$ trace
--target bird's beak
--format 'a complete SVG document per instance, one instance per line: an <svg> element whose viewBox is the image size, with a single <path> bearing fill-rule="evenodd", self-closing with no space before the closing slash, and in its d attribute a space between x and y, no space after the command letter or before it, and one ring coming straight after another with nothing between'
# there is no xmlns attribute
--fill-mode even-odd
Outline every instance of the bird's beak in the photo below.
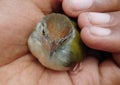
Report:
<svg viewBox="0 0 120 85"><path fill-rule="evenodd" d="M55 52L57 48L57 45L54 40L50 45L50 56L52 56L54 52Z"/></svg>

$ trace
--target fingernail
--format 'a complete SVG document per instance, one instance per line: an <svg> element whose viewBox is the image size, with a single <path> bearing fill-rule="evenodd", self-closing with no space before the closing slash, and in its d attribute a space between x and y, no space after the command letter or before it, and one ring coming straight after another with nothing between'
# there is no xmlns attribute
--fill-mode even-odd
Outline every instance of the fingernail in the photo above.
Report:
<svg viewBox="0 0 120 85"><path fill-rule="evenodd" d="M93 3L93 0L70 0L70 5L73 9L74 10L79 10L86 9L91 7Z"/></svg>
<svg viewBox="0 0 120 85"><path fill-rule="evenodd" d="M91 34L99 36L106 36L110 35L111 31L111 30L107 28L95 27L90 27L89 30Z"/></svg>
<svg viewBox="0 0 120 85"><path fill-rule="evenodd" d="M88 17L90 21L94 24L105 24L109 22L110 20L110 15L106 13L88 13Z"/></svg>

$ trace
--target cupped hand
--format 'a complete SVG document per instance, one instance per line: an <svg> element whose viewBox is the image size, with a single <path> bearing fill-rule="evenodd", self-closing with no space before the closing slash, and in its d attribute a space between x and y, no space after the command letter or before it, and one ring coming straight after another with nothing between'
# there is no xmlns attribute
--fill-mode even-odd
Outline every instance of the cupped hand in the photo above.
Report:
<svg viewBox="0 0 120 85"><path fill-rule="evenodd" d="M59 0L1 0L0 3L0 85L119 85L120 83L118 80L120 78L119 69L111 60L106 61L99 65L99 63L96 58L88 57L83 60L83 66L82 70L77 73L65 72L58 72L47 69L42 66L32 54L31 55L27 46L27 40L30 34L39 20L44 16L49 13L56 11L59 9Z"/></svg>
<svg viewBox="0 0 120 85"><path fill-rule="evenodd" d="M76 17L78 20L78 24L81 29L81 31L80 35L83 41L88 47L99 50L110 52L112 53L112 59L111 63L118 68L117 72L120 72L120 42L120 15L120 1L118 0L62 0L63 4L62 5L64 10L66 14L72 17ZM113 84L107 83L104 85L118 85L120 84L119 80L120 76L116 75L116 78L112 79L112 78L109 80L106 78L106 80L111 81L114 80L119 83L116 84L115 81ZM104 66L103 63L105 62L106 63L109 65L111 65L105 61L102 63L100 63L100 65L102 64L103 66L103 67L107 68L109 66ZM107 72L106 74L108 77L108 73L111 71L104 70L103 73L106 72ZM114 75L114 71L113 74L110 74L111 76ZM112 64L111 67L112 69ZM100 72L101 74L101 71ZM117 78L119 79L116 79Z"/></svg>

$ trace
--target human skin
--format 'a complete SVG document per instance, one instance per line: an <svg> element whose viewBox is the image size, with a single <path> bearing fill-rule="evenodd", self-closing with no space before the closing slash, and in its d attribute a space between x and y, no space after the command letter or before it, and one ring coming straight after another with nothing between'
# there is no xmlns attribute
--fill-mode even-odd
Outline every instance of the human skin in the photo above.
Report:
<svg viewBox="0 0 120 85"><path fill-rule="evenodd" d="M63 8L66 14L72 17L77 17L78 19L78 24L82 29L81 33L81 37L85 44L90 47L96 49L111 52L113 55L114 60L116 61L119 66L120 66L120 36L119 38L120 30L120 16L119 18L120 12L120 0L86 0L63 0ZM73 5L72 3L73 1Z"/></svg>
<svg viewBox="0 0 120 85"><path fill-rule="evenodd" d="M30 34L39 20L44 16L49 13L51 13L55 11L57 11L58 7L59 1L55 0L1 0L0 3L0 85L119 85L120 83L119 78L120 80L120 70L118 66L111 60L107 60L101 63L99 63L97 59L96 59L91 56L87 56L83 61L83 65L82 70L76 73L72 72L58 72L54 71L44 68L30 52L27 46L27 40Z"/></svg>

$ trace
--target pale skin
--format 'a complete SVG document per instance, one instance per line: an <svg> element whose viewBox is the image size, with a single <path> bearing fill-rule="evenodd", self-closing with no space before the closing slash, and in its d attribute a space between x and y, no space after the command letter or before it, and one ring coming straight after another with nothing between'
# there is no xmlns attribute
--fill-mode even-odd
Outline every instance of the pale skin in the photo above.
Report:
<svg viewBox="0 0 120 85"><path fill-rule="evenodd" d="M65 72L57 72L44 68L37 60L34 56L32 56L27 47L27 41L28 37L34 28L37 22L46 14L53 12L57 9L59 9L55 6L59 6L57 0L1 0L0 3L0 85L119 85L120 83L119 78L120 80L120 68L113 61L109 60L107 60L103 62L98 65L98 60L89 56L83 60L83 65L82 70L77 73ZM115 52L112 54L116 55L113 57L118 61L115 61L119 63L119 59L120 58L116 56L120 53L120 45L115 41L119 41L119 34L112 34L117 38L114 38L110 36L112 41L110 42L109 38L104 37L104 38L100 37L100 38L94 36L90 36L88 30L85 28L86 29L83 28L87 26L85 25L95 25L88 22L85 24L83 23L85 19L84 18L88 16L84 16L84 14L78 10L79 11L73 11L67 8L69 5L69 0L63 0L63 8L68 16L78 17L78 21L79 25L83 27L81 34L81 36L83 40L86 44L87 45L93 48L110 51L111 52ZM117 23L119 23L119 16L117 16L119 12L114 12L114 18L117 19ZM112 27L110 28L114 31L118 30L119 33L119 28L120 26L118 24L113 27L117 29L112 29ZM109 42L107 43L109 48L105 49L102 44L105 43L101 41ZM111 10L115 9L119 10L120 7L116 6L112 7L113 6L110 6ZM102 12L102 9L100 6L99 9L101 8L101 10L94 9L90 9L88 10L97 11L95 10ZM105 12L110 11L110 9L104 9ZM115 46L111 46L111 43L116 43ZM96 45L94 41L98 41L96 43ZM108 27L110 26L108 22ZM89 36L87 40L87 36L89 35ZM108 0L109 2L112 0ZM102 26L100 25L98 24L98 26ZM91 40L96 39L93 41ZM83 16L85 17L80 17Z"/></svg>

